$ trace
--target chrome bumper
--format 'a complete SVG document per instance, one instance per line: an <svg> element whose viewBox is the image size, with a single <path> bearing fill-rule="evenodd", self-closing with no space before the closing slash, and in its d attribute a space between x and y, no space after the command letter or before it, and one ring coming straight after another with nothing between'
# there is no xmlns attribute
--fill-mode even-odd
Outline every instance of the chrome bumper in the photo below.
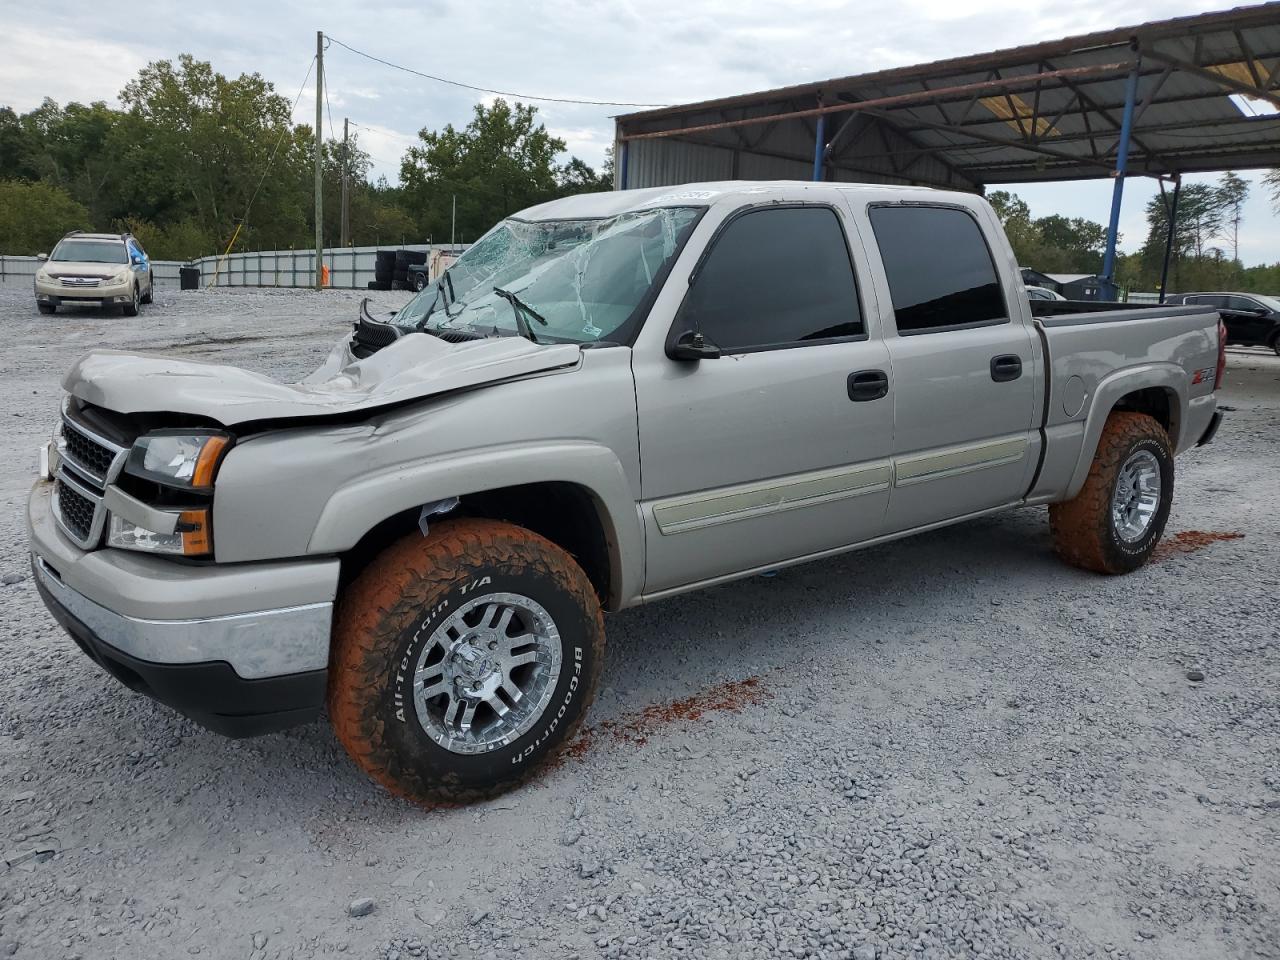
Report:
<svg viewBox="0 0 1280 960"><path fill-rule="evenodd" d="M82 551L56 527L51 508L51 482L37 483L28 502L28 530L36 581L47 595L106 644L142 662L169 665L224 662L242 679L253 680L327 669L333 608L339 569L338 561L329 559L283 563L190 565L115 549Z"/></svg>
<svg viewBox="0 0 1280 960"><path fill-rule="evenodd" d="M33 566L38 583L71 615L90 629L97 638L135 659L158 664L188 664L225 661L240 678L251 680L323 669L327 668L333 603L325 602L225 616L184 620L149 620L125 616L112 611L66 585L45 560L35 556Z"/></svg>

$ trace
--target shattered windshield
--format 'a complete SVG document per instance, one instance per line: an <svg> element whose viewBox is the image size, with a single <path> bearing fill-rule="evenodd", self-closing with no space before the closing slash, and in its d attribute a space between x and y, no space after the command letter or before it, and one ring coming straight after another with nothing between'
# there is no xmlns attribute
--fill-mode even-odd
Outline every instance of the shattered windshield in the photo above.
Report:
<svg viewBox="0 0 1280 960"><path fill-rule="evenodd" d="M439 332L458 330L481 335L520 335L541 342L625 341L631 316L681 248L703 208L679 207L630 212L612 218L546 221L505 220L469 248L438 282L426 288L393 318L396 325L406 329Z"/></svg>

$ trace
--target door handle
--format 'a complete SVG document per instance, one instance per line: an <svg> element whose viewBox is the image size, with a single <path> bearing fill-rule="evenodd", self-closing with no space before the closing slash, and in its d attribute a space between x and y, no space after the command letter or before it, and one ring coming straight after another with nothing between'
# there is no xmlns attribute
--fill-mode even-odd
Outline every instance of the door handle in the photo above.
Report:
<svg viewBox="0 0 1280 960"><path fill-rule="evenodd" d="M851 401L858 402L872 401L886 396L888 392L888 375L882 370L867 370L850 373L847 382L848 397Z"/></svg>
<svg viewBox="0 0 1280 960"><path fill-rule="evenodd" d="M1010 354L993 357L990 362L990 371L991 379L995 382L1008 382L1018 379L1022 372L1022 362L1018 356Z"/></svg>

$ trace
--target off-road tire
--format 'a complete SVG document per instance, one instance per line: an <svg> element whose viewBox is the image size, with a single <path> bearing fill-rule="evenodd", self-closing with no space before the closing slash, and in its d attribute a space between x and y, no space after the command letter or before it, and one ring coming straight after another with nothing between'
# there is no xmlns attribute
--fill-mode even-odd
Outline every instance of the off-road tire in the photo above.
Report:
<svg viewBox="0 0 1280 960"><path fill-rule="evenodd" d="M1149 415L1118 410L1110 414L1104 427L1086 482L1076 497L1066 502L1049 505L1049 515L1055 550L1062 559L1073 566L1103 574L1123 574L1143 566L1149 559L1163 533L1171 506L1174 488L1174 460L1169 436L1161 425ZM1127 543L1119 536L1112 518L1112 502L1122 465L1138 450L1147 450L1156 458L1160 473L1160 501L1149 526L1140 538Z"/></svg>
<svg viewBox="0 0 1280 960"><path fill-rule="evenodd" d="M524 528L499 521L463 517L431 524L428 538L415 532L380 553L342 593L337 611L328 682L328 709L335 733L355 763L391 792L420 803L460 803L495 796L520 784L560 752L576 733L594 696L604 655L604 624L599 601L586 574L569 554L548 540ZM554 620L562 643L561 670L547 705L530 729L510 744L478 754L457 754L434 742L418 720L412 691L414 664L435 628L463 603L491 593L517 593L537 601Z"/></svg>
<svg viewBox="0 0 1280 960"><path fill-rule="evenodd" d="M57 304L50 304L38 303L37 306L38 310L41 314L50 315L56 313L57 309Z"/></svg>
<svg viewBox="0 0 1280 960"><path fill-rule="evenodd" d="M121 304L121 311L124 317L136 317L139 312L140 295L136 285L134 286L132 299L129 303Z"/></svg>

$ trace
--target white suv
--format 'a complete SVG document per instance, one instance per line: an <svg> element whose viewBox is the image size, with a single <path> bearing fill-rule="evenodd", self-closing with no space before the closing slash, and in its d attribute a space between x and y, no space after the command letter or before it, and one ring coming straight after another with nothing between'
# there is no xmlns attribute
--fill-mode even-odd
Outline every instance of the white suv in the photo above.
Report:
<svg viewBox="0 0 1280 960"><path fill-rule="evenodd" d="M41 264L35 273L34 290L40 313L53 314L61 304L100 304L105 307L119 304L125 316L137 316L140 304L150 304L153 299L153 276L149 259L137 239L129 234L100 234L75 231L63 237L50 255L40 255Z"/></svg>

